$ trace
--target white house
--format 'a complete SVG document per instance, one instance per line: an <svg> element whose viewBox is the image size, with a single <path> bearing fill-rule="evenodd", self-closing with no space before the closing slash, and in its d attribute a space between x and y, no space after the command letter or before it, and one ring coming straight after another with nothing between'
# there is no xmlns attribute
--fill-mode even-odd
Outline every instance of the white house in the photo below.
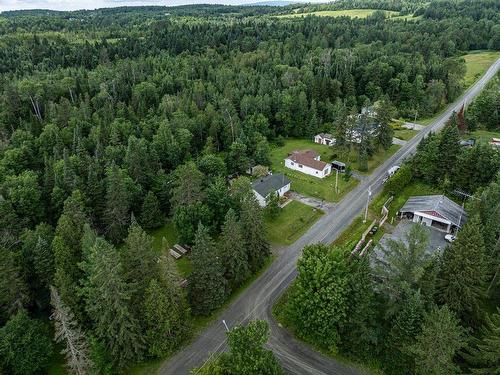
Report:
<svg viewBox="0 0 500 375"><path fill-rule="evenodd" d="M252 188L260 206L265 208L266 204L266 198L271 194L276 194L281 197L290 190L291 181L282 173L268 175L267 176L260 178L252 183Z"/></svg>
<svg viewBox="0 0 500 375"><path fill-rule="evenodd" d="M334 145L336 141L334 137L330 134L326 133L318 133L314 138L314 142L318 144L324 144L322 145L332 146Z"/></svg>
<svg viewBox="0 0 500 375"><path fill-rule="evenodd" d="M285 160L285 167L319 178L323 178L331 174L331 165L327 163L320 160L320 155L312 150L306 150L302 151L293 151Z"/></svg>
<svg viewBox="0 0 500 375"><path fill-rule="evenodd" d="M462 207L443 195L431 195L429 196L418 196L410 197L399 212L401 217L405 216L415 222L449 233L462 226L467 221L467 215Z"/></svg>

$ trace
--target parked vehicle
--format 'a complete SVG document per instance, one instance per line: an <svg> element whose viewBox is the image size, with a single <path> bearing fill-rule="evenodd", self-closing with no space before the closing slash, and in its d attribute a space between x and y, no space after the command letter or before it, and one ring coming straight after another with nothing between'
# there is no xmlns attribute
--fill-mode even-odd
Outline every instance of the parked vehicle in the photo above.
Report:
<svg viewBox="0 0 500 375"><path fill-rule="evenodd" d="M450 243L454 242L456 238L456 236L451 234L447 234L446 236L445 234L445 240Z"/></svg>
<svg viewBox="0 0 500 375"><path fill-rule="evenodd" d="M400 168L400 166L396 165L389 168L389 170L387 172L389 177L393 176Z"/></svg>
<svg viewBox="0 0 500 375"><path fill-rule="evenodd" d="M378 230L378 227L377 226L373 226L370 231L369 233L372 235L376 234Z"/></svg>

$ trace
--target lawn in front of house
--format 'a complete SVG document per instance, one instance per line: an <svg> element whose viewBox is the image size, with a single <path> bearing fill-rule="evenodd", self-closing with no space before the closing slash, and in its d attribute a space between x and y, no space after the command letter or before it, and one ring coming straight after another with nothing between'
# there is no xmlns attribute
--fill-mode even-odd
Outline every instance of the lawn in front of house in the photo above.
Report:
<svg viewBox="0 0 500 375"><path fill-rule="evenodd" d="M393 145L386 151L382 149L376 152L368 162L368 170L363 172L359 170L359 166L357 160L357 152L354 145L350 152L342 150L335 146L331 147L314 143L312 140L302 139L287 139L282 147L274 147L271 151L271 156L272 170L275 172L283 172L292 180L291 189L301 194L330 202L337 202L348 192L357 185L358 181L352 178L346 182L343 178L344 174L339 174L338 183L339 194L335 193L335 182L336 178L335 173L328 177L322 179L299 172L285 167L284 160L293 150L305 150L310 149L319 153L322 161L329 162L334 160L338 160L350 165L352 169L363 174L369 174L397 151L401 147L397 145Z"/></svg>
<svg viewBox="0 0 500 375"><path fill-rule="evenodd" d="M466 67L466 71L463 83L466 88L470 86L476 82L496 60L496 59L500 58L500 51L475 51L465 55L461 57L465 58Z"/></svg>
<svg viewBox="0 0 500 375"><path fill-rule="evenodd" d="M467 134L463 135L461 138L466 140L471 138L475 139L477 143L486 144L490 142L492 138L500 138L500 131L495 132L491 131L481 130L477 130Z"/></svg>
<svg viewBox="0 0 500 375"><path fill-rule="evenodd" d="M418 132L418 131L410 129L402 128L394 131L394 137L400 139L407 141L413 138Z"/></svg>
<svg viewBox="0 0 500 375"><path fill-rule="evenodd" d="M328 17L344 17L342 16L353 18L366 18L370 16L374 13L380 10L374 9L349 9L347 10L336 10L330 11L330 10L310 12L304 13L299 13L285 14L277 16L279 18L291 18L311 16ZM382 10L386 15L388 17L399 14L397 13L399 12Z"/></svg>
<svg viewBox="0 0 500 375"><path fill-rule="evenodd" d="M283 208L281 210L278 217L274 219L266 218L265 222L270 243L281 245L289 245L293 243L299 238L323 215L322 211L297 201L292 201Z"/></svg>
<svg viewBox="0 0 500 375"><path fill-rule="evenodd" d="M287 139L283 147L274 147L271 151L271 156L272 170L275 172L282 172L290 178L291 182L291 190L295 191L301 194L330 202L338 201L349 191L357 185L358 181L353 178L346 182L343 178L343 174L339 174L338 183L339 194L335 193L335 182L336 178L335 173L323 179L305 174L285 167L284 160L292 151L310 149L315 151L321 156L321 160L327 162L332 162L335 148L315 143L311 140L299 139Z"/></svg>

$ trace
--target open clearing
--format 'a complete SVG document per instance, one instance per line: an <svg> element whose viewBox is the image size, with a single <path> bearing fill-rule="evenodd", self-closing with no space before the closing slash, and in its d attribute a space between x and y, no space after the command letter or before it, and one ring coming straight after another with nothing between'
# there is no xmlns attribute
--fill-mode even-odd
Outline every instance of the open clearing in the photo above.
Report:
<svg viewBox="0 0 500 375"><path fill-rule="evenodd" d="M359 182L353 178L346 182L343 178L344 174L339 174L338 183L339 194L335 193L335 173L323 179L317 178L285 167L284 160L292 151L310 149L320 153L322 161L329 162L334 160L338 160L350 165L353 170L361 174L369 174L400 148L398 145L392 145L388 151L380 150L375 153L368 162L368 171L360 171L357 159L357 152L354 145L350 151L340 150L337 146L330 147L314 143L312 140L302 139L286 139L284 146L278 147L274 147L271 151L272 170L275 172L282 172L288 176L292 182L291 189L303 195L331 202L337 202Z"/></svg>
<svg viewBox="0 0 500 375"><path fill-rule="evenodd" d="M490 142L492 138L500 138L500 131L495 131L477 130L463 136L460 138L464 139L468 139L471 138L475 139L477 143L486 144Z"/></svg>
<svg viewBox="0 0 500 375"><path fill-rule="evenodd" d="M366 18L370 16L375 12L379 10L376 9L352 9L348 10L322 11L311 12L305 13L299 13L287 14L276 16L282 18L291 18L311 16L328 17L344 17L342 16L353 18ZM399 12L390 11L384 11L387 17L395 16Z"/></svg>
<svg viewBox="0 0 500 375"><path fill-rule="evenodd" d="M314 143L312 140L296 139L287 139L283 147L276 147L272 149L271 154L272 170L275 172L283 172L291 179L291 189L301 194L330 202L334 202L339 200L358 183L353 177L347 182L343 179L343 175L339 174L338 184L339 194L335 193L335 174L322 179L299 172L285 167L284 160L291 151L298 150L303 150L310 149L320 153L322 161L331 162L333 158L334 147L330 147Z"/></svg>
<svg viewBox="0 0 500 375"><path fill-rule="evenodd" d="M496 59L500 58L500 51L476 51L463 56L465 60L466 64L466 73L463 82L465 87L469 87L479 79L486 71L492 64Z"/></svg>
<svg viewBox="0 0 500 375"><path fill-rule="evenodd" d="M285 245L289 245L296 241L299 238L323 215L322 211L309 206L297 201L292 201L283 208L277 218L273 220L269 219L266 219L266 223L269 241L274 244Z"/></svg>

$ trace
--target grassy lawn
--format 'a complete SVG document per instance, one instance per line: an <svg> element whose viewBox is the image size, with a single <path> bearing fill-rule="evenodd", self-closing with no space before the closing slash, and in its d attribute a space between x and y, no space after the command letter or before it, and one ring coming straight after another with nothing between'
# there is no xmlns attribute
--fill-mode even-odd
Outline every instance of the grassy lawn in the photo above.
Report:
<svg viewBox="0 0 500 375"><path fill-rule="evenodd" d="M323 11L310 12L308 13L298 13L279 15L278 18L288 18L305 17L311 15L323 17L342 17L344 16L352 18L366 18L370 16L378 10L375 9L352 9L348 10ZM390 11L384 11L387 17L398 14L398 12Z"/></svg>
<svg viewBox="0 0 500 375"><path fill-rule="evenodd" d="M407 141L414 137L418 132L418 131L410 129L401 128L394 131L394 137Z"/></svg>
<svg viewBox="0 0 500 375"><path fill-rule="evenodd" d="M398 145L392 145L388 151L380 150L374 154L368 162L368 170L364 172L359 171L359 166L356 160L357 156L357 151L353 148L349 153L340 150L334 146L330 147L314 143L312 140L298 139L287 139L283 147L274 147L271 152L272 171L277 172L283 172L292 180L291 189L301 194L330 202L337 202L359 182L352 178L346 183L340 174L338 179L339 195L335 191L335 174L322 179L307 175L285 167L284 160L291 151L299 150L311 149L319 153L322 161L330 162L335 159L350 164L352 169L363 174L369 174L400 148Z"/></svg>
<svg viewBox="0 0 500 375"><path fill-rule="evenodd" d="M175 226L172 222L169 222L160 228L152 231L149 233L153 238L153 248L157 251L166 254L169 248L178 243L179 238ZM191 273L192 268L190 260L184 256L175 262L180 275L185 278ZM167 241L167 248L162 248L162 240L164 237Z"/></svg>
<svg viewBox="0 0 500 375"><path fill-rule="evenodd" d="M496 132L489 131L483 130L477 130L462 136L462 139L467 139L472 138L476 139L476 142L486 144L490 142L492 137L493 138L500 138L500 131Z"/></svg>
<svg viewBox="0 0 500 375"><path fill-rule="evenodd" d="M297 201L292 201L283 208L277 218L273 220L266 219L268 238L271 243L283 245L289 245L296 241L304 233L323 215L323 212Z"/></svg>
<svg viewBox="0 0 500 375"><path fill-rule="evenodd" d="M287 139L283 147L276 147L272 149L271 154L272 169L276 172L283 172L292 180L291 189L301 194L330 202L334 202L339 200L359 182L352 177L347 183L340 174L338 179L339 195L335 191L335 174L322 179L299 172L285 167L284 160L291 151L310 149L320 153L322 161L329 162L333 160L334 151L335 147L330 147L314 143L312 140L296 139Z"/></svg>
<svg viewBox="0 0 500 375"><path fill-rule="evenodd" d="M463 57L466 63L466 73L463 82L465 87L469 87L479 79L486 71L492 64L496 59L500 58L500 51L477 51L464 55Z"/></svg>

